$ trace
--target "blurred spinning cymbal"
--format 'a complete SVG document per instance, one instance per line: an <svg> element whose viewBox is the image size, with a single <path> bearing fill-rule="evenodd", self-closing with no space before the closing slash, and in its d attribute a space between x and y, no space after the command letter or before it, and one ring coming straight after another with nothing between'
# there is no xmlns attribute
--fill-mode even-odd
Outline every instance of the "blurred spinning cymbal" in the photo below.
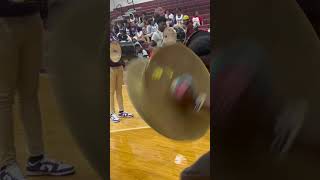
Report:
<svg viewBox="0 0 320 180"><path fill-rule="evenodd" d="M170 94L170 87L173 80L183 74L188 74L192 76L194 80L195 90L197 94L204 93L210 95L210 78L209 73L205 66L202 62L200 58L189 49L182 44L178 43L160 48L153 58L150 62L144 61L139 59L131 62L128 67L128 92L134 106L143 119L155 130L159 133L169 138L176 140L191 140L198 139L206 133L209 127L210 121L210 112L206 110L202 110L199 112L195 112L192 105L188 106L179 106Z"/></svg>

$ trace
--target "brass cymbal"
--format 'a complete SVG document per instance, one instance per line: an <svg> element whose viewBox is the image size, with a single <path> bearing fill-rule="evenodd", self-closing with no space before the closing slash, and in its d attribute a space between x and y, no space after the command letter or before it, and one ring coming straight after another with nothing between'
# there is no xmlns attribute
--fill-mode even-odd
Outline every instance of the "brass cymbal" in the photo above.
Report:
<svg viewBox="0 0 320 180"><path fill-rule="evenodd" d="M111 61L115 62L119 62L122 56L122 52L121 47L119 43L120 42L114 41L113 40L110 44L110 57Z"/></svg>
<svg viewBox="0 0 320 180"><path fill-rule="evenodd" d="M177 42L177 34L174 28L170 27L168 27L164 30L163 35L164 39L163 40L163 44L164 46L174 44Z"/></svg>
<svg viewBox="0 0 320 180"><path fill-rule="evenodd" d="M172 98L170 94L170 89L173 79L183 74L188 74L192 76L194 80L195 90L198 93L210 94L210 78L209 73L205 66L197 55L196 55L189 49L180 43L176 43L159 49L150 62L138 60L131 62L128 67L128 89L131 100L137 111L146 122L155 130L159 133L169 138L176 140L193 140L199 138L207 132L210 122L210 112L206 110L202 110L199 112L195 112L192 104L183 107L178 105Z"/></svg>

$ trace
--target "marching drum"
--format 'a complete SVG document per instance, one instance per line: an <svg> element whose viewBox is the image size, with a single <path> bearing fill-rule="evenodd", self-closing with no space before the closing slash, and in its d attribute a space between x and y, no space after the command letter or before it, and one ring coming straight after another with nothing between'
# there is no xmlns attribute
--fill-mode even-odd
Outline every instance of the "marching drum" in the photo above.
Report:
<svg viewBox="0 0 320 180"><path fill-rule="evenodd" d="M120 42L120 44L122 51L122 57L123 59L127 59L129 60L135 57L136 57L136 53L135 46L133 42Z"/></svg>
<svg viewBox="0 0 320 180"><path fill-rule="evenodd" d="M200 30L193 33L186 41L185 45L189 48L202 59L203 63L205 64L208 69L210 69L210 59L209 54L211 54L211 49L210 32Z"/></svg>
<svg viewBox="0 0 320 180"><path fill-rule="evenodd" d="M194 52L199 56L201 56L201 54L209 54L209 52L208 52L210 48L202 48L196 49L192 47L197 45L193 42L200 40L201 39L208 42L208 47L210 47L210 32L200 30L195 32L186 40L185 45L190 48L198 52Z"/></svg>
<svg viewBox="0 0 320 180"><path fill-rule="evenodd" d="M186 33L184 29L183 28L179 26L175 26L174 28L177 34L177 42L185 43L183 42L185 42L187 37L186 38Z"/></svg>

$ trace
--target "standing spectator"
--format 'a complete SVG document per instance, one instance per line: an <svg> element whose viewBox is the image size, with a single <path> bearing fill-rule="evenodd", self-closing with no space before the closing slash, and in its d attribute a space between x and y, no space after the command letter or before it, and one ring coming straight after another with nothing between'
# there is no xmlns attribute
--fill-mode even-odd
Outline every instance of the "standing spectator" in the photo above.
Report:
<svg viewBox="0 0 320 180"><path fill-rule="evenodd" d="M116 123L120 122L120 118L132 118L133 114L124 111L123 97L122 90L123 81L124 63L122 59L121 58L119 62L113 62L110 58L109 62L110 70L110 120L115 123ZM117 114L115 110L114 96L116 93L116 96L119 108L119 112Z"/></svg>
<svg viewBox="0 0 320 180"><path fill-rule="evenodd" d="M183 25L183 18L184 14L183 16L182 12L180 8L177 8L176 13L175 21L176 19L176 25Z"/></svg>
<svg viewBox="0 0 320 180"><path fill-rule="evenodd" d="M14 132L13 106L16 92L19 96L19 101L21 118L25 131L25 136L28 152L28 159L25 168L28 175L44 175L61 176L75 173L74 167L60 162L48 159L45 154L44 145L41 111L38 98L39 76L43 55L43 31L46 27L47 13L47 6L46 1L41 0L35 1L1 0L0 3L0 95L0 180L25 180L24 176L16 160L16 154Z"/></svg>
<svg viewBox="0 0 320 180"><path fill-rule="evenodd" d="M161 16L158 20L158 29L157 31L153 33L151 40L151 45L154 47L162 47L163 43L163 33L166 27L166 20L164 16Z"/></svg>
<svg viewBox="0 0 320 180"><path fill-rule="evenodd" d="M195 14L192 18L193 28L196 29L200 26L204 25L203 24L203 18L200 16L199 15L198 11L195 11Z"/></svg>

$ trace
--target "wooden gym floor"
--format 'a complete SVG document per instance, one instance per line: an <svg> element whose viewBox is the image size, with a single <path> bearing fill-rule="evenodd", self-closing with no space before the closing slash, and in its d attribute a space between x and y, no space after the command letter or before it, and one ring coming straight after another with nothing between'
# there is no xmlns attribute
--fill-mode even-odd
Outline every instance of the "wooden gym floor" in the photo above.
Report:
<svg viewBox="0 0 320 180"><path fill-rule="evenodd" d="M202 138L194 142L175 142L160 135L149 127L138 115L131 103L126 90L126 85L123 89L124 99L124 104L127 111L134 113L135 117L132 119L124 119L119 123L111 123L110 136L111 134L110 145L110 164L111 180L178 180L180 172L185 168L189 166L203 154L209 150L210 142L209 132ZM56 102L50 85L46 76L41 76L40 81L40 98L46 151L49 157L67 162L76 166L76 174L72 176L60 177L35 177L27 179L34 180L58 179L61 180L86 180L90 179L94 180L99 179L97 175L84 158L65 126L63 120L63 118ZM23 169L26 161L26 144L24 138L24 131L19 120L19 116L17 112L17 108L14 108L15 114L15 130L16 146L18 162Z"/></svg>
<svg viewBox="0 0 320 180"><path fill-rule="evenodd" d="M205 136L198 140L193 142L179 142L168 139L162 136L148 126L137 113L130 101L130 99L127 92L126 85L123 86L124 106L126 111L133 113L135 117L131 119L122 119L120 123L111 123L110 155L111 159L110 165L111 179L114 180L179 180L180 171L189 166L203 154L210 150L210 135L209 130ZM115 108L118 107L116 102Z"/></svg>

